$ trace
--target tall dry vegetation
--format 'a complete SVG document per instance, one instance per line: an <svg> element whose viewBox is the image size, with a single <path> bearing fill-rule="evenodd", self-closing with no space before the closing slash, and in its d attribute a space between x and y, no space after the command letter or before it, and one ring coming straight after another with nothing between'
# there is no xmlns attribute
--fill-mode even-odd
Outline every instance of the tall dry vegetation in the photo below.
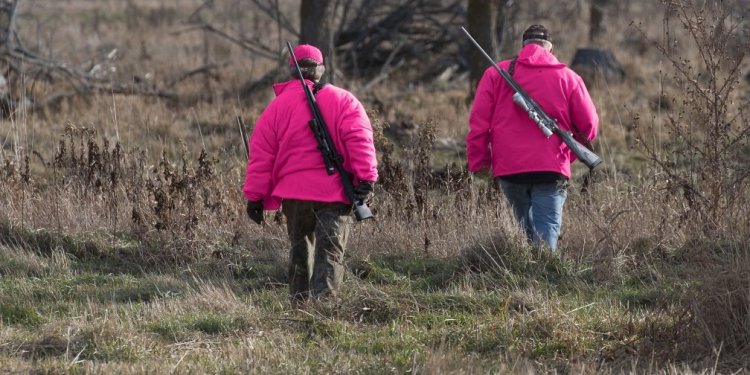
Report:
<svg viewBox="0 0 750 375"><path fill-rule="evenodd" d="M747 38L747 26L737 9L731 5L709 2L699 5L686 1L668 1L664 19L665 33L663 41L653 44L672 66L674 72L670 77L676 91L674 97L665 99L670 107L665 124L669 133L665 144L654 144L641 133L639 140L647 156L656 164L668 191L682 195L686 204L683 214L692 216L703 225L698 229L709 233L721 225L732 225L727 219L737 217L738 210L747 205L747 191L750 180L750 169L747 156L750 128L747 115L742 111L748 99L737 92L742 79L742 64L750 44ZM673 35L671 24L675 19L688 33L687 39ZM698 53L691 56L679 46L688 42Z"/></svg>
<svg viewBox="0 0 750 375"><path fill-rule="evenodd" d="M602 317L603 330L612 336L623 335L621 347L602 348L596 360L606 361L633 352L638 356L711 363L717 357L731 369L750 362L750 286L748 156L747 84L742 82L745 48L736 49L747 29L730 3L669 1L663 3L664 28L656 31L639 25L640 39L617 39L617 45L636 56L624 63L629 73L638 76L622 86L600 86L592 90L602 115L603 130L599 145L609 167L585 192L573 187L567 203L560 262L530 247L512 221L498 191L489 181L466 174L461 153L450 141L464 134L467 108L462 96L466 84L461 77L447 83L399 82L406 74L375 88L356 80L350 86L370 106L381 110L373 114L381 177L374 206L379 220L355 227L350 246L351 268L358 276L372 271L372 260L379 256L415 255L427 262L444 258L456 264L456 289L468 289L472 295L512 288L505 305L522 312L546 312L544 327L523 327L529 331L560 335L575 349L577 337L565 337L552 322L561 321L565 329L583 337L565 306L535 310L539 292L524 275L572 279L574 283L615 288L623 285L661 290L656 316L670 316L663 325L631 322L620 327ZM125 268L169 268L177 264L197 267L221 259L220 274L230 269L238 280L258 272L243 261L267 259L282 265L286 251L283 218L277 215L263 227L251 226L243 214L242 184L245 164L233 121L237 111L256 116L264 103L262 99L238 110L236 101L216 101L176 108L151 100L96 97L85 103L70 101L66 112L37 114L20 113L7 124L6 142L0 154L0 244L28 249L59 260L61 248L78 258L106 258ZM363 301L349 301L340 314L382 322L399 315L400 301L390 300L371 290ZM233 54L227 45L180 34L180 41L192 40L194 48ZM551 17L536 5L523 5L518 14L535 14L560 28L570 21ZM187 92L196 92L223 84L220 76L185 84ZM148 14L166 12L174 20L180 10L151 9L129 2L126 11ZM645 2L617 6L651 15L657 10ZM384 316L364 316L369 302L389 307ZM141 56L163 53L141 34ZM575 37L560 42L562 54L573 49ZM94 13L91 28L104 28L102 14ZM439 362L436 355L425 366L452 367ZM152 21L147 16L132 27L131 31ZM619 116L629 110L639 114L631 120ZM555 1L554 9L572 7ZM254 60L251 71L265 65ZM571 36L586 33L572 27ZM612 28L629 20L613 20ZM660 72L655 61L665 61Z"/></svg>
<svg viewBox="0 0 750 375"><path fill-rule="evenodd" d="M750 258L748 239L748 205L750 197L750 167L748 157L750 134L750 119L745 112L748 102L748 96L738 91L742 77L743 60L750 49L747 24L733 4L706 2L702 4L686 1L669 1L665 3L674 14L666 13L665 25L673 16L689 34L689 41L695 45L699 56L692 58L681 55L674 37L667 31L663 44L657 46L674 68L674 82L683 95L674 101L675 107L668 115L667 127L671 137L662 150L656 150L644 141L644 149L666 178L665 185L668 195L681 195L682 206L678 210L679 219L688 221L686 227L694 233L685 245L705 270L697 278L703 290L691 296L689 304L695 326L690 330L704 350L726 351L727 359L739 363L747 363L750 349L750 285L747 278Z"/></svg>

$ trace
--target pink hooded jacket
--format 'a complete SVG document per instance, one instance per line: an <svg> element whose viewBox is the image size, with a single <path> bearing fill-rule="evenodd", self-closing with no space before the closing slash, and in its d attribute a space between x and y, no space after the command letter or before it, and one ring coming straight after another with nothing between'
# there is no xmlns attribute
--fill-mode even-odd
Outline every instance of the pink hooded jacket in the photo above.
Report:
<svg viewBox="0 0 750 375"><path fill-rule="evenodd" d="M575 156L556 134L547 139L526 112L512 101L513 90L491 66L485 72L479 83L469 119L470 130L467 136L467 155L469 171L476 172L491 166L494 177L529 172L557 172L569 178L571 173L570 166ZM580 76L558 61L554 55L540 46L532 43L525 46L519 53L512 77L543 109L551 118L556 119L559 127L592 141L597 136L598 118L594 104ZM507 71L511 60L504 60L497 65Z"/></svg>
<svg viewBox="0 0 750 375"><path fill-rule="evenodd" d="M243 192L248 201L263 201L265 210L279 209L282 199L294 199L311 201L351 203L345 194L339 173L328 175L325 169L323 159L308 123L313 117L300 80L292 80L274 85L275 97L258 119L250 138L250 155ZM354 177L354 184L360 181L376 181L378 176L372 128L362 104L349 91L330 85L326 85L314 96L336 148L343 158L345 167ZM312 87L312 81L305 82Z"/></svg>

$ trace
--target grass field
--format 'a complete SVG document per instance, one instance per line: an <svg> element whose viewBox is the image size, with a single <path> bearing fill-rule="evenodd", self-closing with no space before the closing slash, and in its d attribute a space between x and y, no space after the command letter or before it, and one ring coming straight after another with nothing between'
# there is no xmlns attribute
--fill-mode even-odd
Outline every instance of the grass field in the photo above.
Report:
<svg viewBox="0 0 750 375"><path fill-rule="evenodd" d="M114 80L147 82L179 95L178 101L133 95L78 95L37 111L18 110L0 125L0 373L586 373L747 373L750 369L750 223L748 177L747 62L732 70L727 48L732 32L718 32L716 17L735 3L710 3L705 13L679 12L696 8L642 1L614 4L607 12L609 38L595 44L614 51L627 74L623 83L590 87L603 124L596 147L607 165L587 183L586 169L576 164L557 256L525 244L498 192L486 179L465 174L463 150L469 109L467 76L458 73L445 80L427 80L410 68L396 71L380 83L342 71L337 83L357 94L369 110L376 130L381 176L373 206L379 219L354 226L346 256L347 274L340 298L292 309L285 277L289 246L283 216L268 212L263 228L246 219L241 189L246 165L235 119L241 115L250 127L271 96L270 88L240 96L242 89L277 65L188 22L204 1L22 1L16 22L20 38L29 49L87 70L97 63ZM587 9L579 2L544 1L521 5L514 27L540 22L557 31L556 52L567 63L577 47L587 46ZM235 35L263 36L266 43L296 38L250 1L216 0L200 12L201 19ZM38 100L70 88L65 83L10 76L12 94ZM295 2L280 1L280 10L294 23L299 21ZM212 73L181 78L184 72L210 65Z"/></svg>

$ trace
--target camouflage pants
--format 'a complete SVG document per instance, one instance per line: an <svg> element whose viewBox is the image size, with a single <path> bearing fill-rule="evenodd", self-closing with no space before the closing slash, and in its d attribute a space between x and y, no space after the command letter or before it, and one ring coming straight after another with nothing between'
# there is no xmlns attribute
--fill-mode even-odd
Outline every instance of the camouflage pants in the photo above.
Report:
<svg viewBox="0 0 750 375"><path fill-rule="evenodd" d="M293 303L304 301L310 296L318 298L335 294L342 282L343 276L343 257L351 222L351 206L343 204L295 200L284 200L282 210L287 219L287 230L291 242L290 261L288 273L291 299Z"/></svg>

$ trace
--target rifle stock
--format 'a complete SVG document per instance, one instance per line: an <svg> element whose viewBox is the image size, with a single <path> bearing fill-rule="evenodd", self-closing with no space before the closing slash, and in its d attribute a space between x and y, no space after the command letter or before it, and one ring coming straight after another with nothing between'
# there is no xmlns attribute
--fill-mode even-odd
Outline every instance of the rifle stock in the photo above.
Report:
<svg viewBox="0 0 750 375"><path fill-rule="evenodd" d="M309 123L318 144L318 148L321 152L325 165L327 174L332 175L336 171L339 173L345 193L354 206L354 212L356 220L359 221L374 218L370 209L364 201L356 199L352 179L352 175L343 167L343 159L336 149L329 132L318 107L314 96L310 88L305 81L292 47L291 43L287 41L287 46L291 57L294 63L296 71L305 92L307 100L313 114L313 118Z"/></svg>
<svg viewBox="0 0 750 375"><path fill-rule="evenodd" d="M484 50L465 28L461 26L461 29L469 39L479 50L492 65L495 69L512 88L515 92L513 96L513 101L526 111L532 121L536 124L546 137L550 137L553 133L558 135L562 140L576 156L580 160L590 169L593 169L602 162L601 158L574 138L571 133L559 128L556 121L547 115L543 110L523 89L510 75L508 72L499 67L496 63Z"/></svg>

